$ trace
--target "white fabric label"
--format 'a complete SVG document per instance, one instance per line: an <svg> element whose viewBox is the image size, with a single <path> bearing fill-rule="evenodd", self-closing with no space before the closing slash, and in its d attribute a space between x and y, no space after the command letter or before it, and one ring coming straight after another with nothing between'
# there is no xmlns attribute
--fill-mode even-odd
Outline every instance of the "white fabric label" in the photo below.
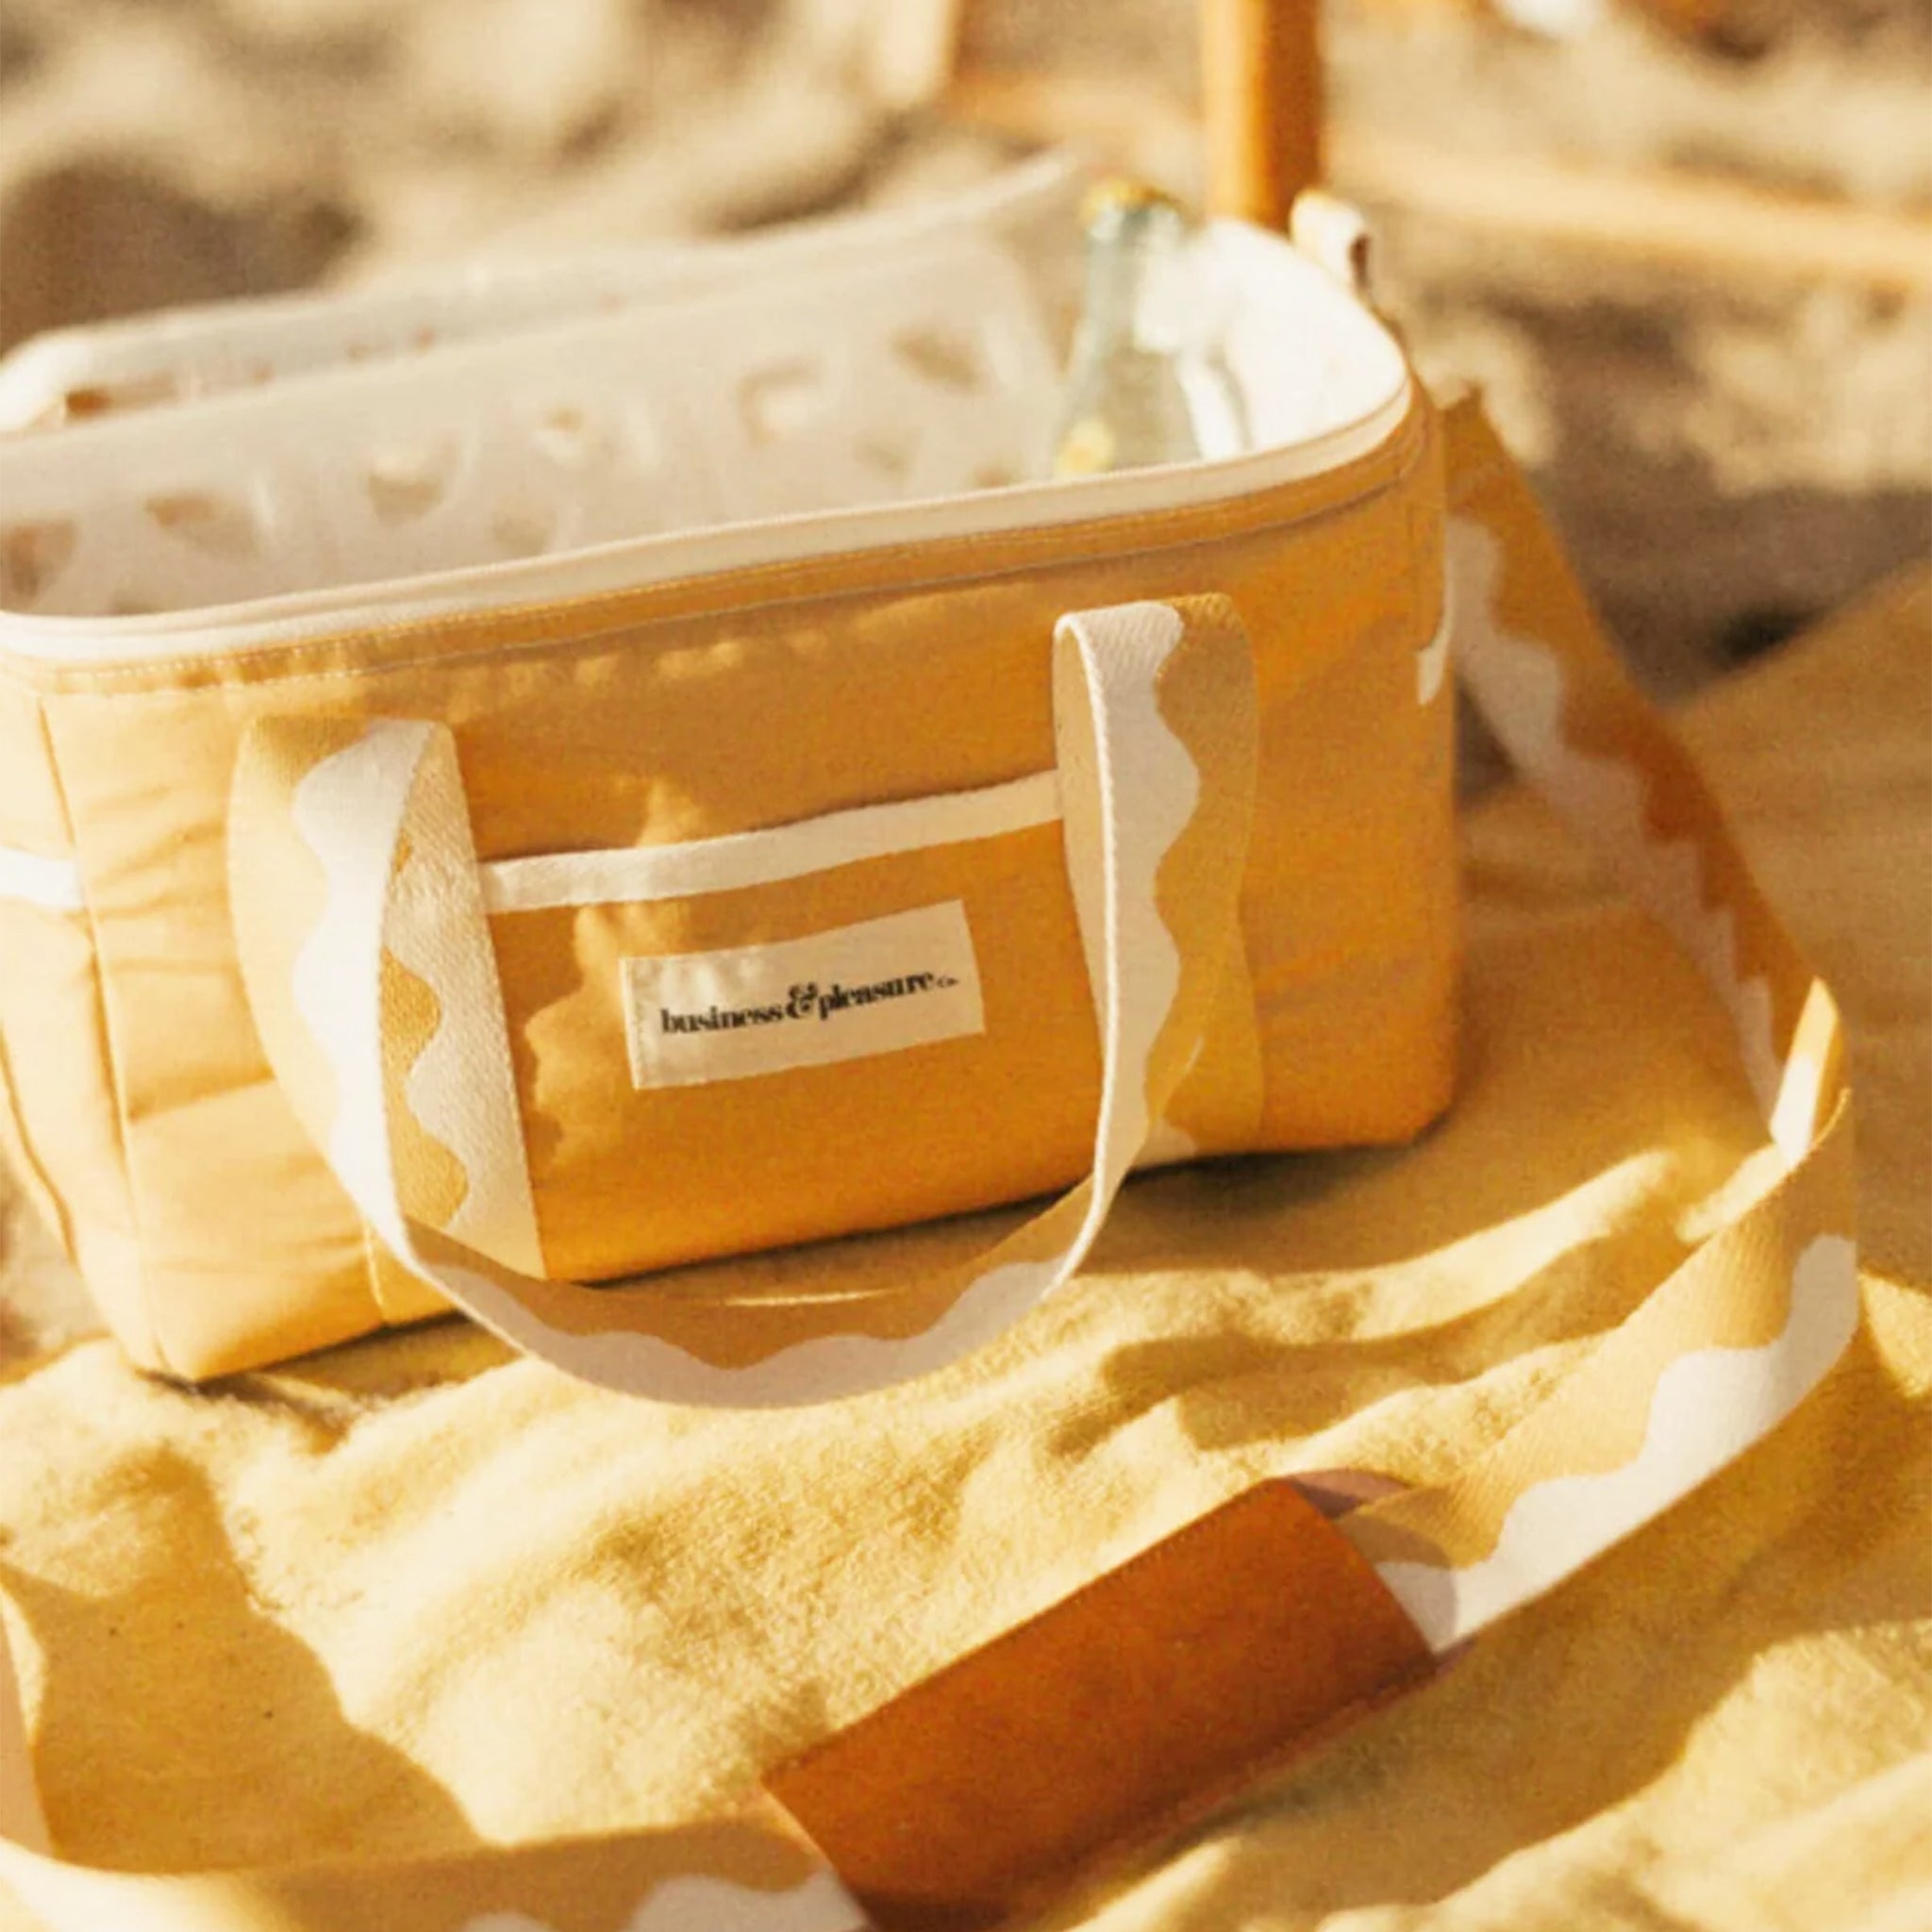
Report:
<svg viewBox="0 0 1932 1932"><path fill-rule="evenodd" d="M984 1011L976 958L962 903L955 900L789 941L661 958L626 958L623 962L625 1007L633 1085L641 1089L709 1083L867 1057L985 1032Z"/></svg>

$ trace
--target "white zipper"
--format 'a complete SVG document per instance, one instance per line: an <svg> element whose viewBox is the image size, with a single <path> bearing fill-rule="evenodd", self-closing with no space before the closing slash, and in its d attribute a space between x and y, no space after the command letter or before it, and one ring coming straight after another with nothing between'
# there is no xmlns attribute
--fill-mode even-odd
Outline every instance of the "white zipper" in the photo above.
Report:
<svg viewBox="0 0 1932 1932"><path fill-rule="evenodd" d="M65 618L0 611L0 649L27 659L81 664L206 656L301 643L354 627L401 625L433 619L594 597L678 577L712 575L757 565L802 562L845 553L1026 532L1093 520L1203 507L1307 480L1371 454L1395 434L1409 411L1414 391L1407 380L1375 413L1319 441L1213 461L983 491L960 497L729 525L694 534L676 532L548 557L438 574L434 578L365 583L225 607L217 622L201 610L121 618Z"/></svg>

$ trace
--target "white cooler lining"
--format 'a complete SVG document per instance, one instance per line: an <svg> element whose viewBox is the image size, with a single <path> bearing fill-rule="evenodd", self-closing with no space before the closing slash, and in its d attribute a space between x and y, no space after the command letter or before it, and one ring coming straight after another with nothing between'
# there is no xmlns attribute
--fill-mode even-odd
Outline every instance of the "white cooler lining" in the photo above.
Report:
<svg viewBox="0 0 1932 1932"><path fill-rule="evenodd" d="M1284 239L1217 222L1204 243L1204 300L1227 304L1226 349L1247 391L1256 447L1238 456L1070 481L954 482L920 456L904 499L824 508L808 504L814 472L775 443L719 471L676 441L656 445L676 526L598 541L595 490L570 506L560 544L533 557L441 566L413 560L407 525L367 533L332 563L327 515L302 524L313 569L372 575L288 591L247 590L247 573L226 561L227 526L208 519L209 491L250 507L269 542L324 494L351 487L320 456L258 498L242 450L299 464L311 424L317 450L371 412L445 411L459 395L491 396L487 476L505 501L460 505L466 517L514 511L518 479L541 469L507 441L525 403L589 374L597 356L622 375L627 323L619 317L444 349L409 362L272 383L264 389L103 420L0 445L7 520L54 529L96 524L90 555L113 571L127 563L146 496L188 522L160 546L182 580L159 609L89 615L50 608L0 611L0 648L28 658L80 664L214 656L451 616L592 597L681 577L1212 505L1316 476L1368 455L1395 435L1410 408L1412 387L1398 347L1370 313ZM1054 405L1052 376L1021 324L1015 268L990 243L963 238L932 258L954 274L945 300L974 303L996 388L963 412L935 388L932 453L942 453L995 415L1044 423ZM870 313L885 328L911 295L886 288ZM846 257L826 287L858 289L861 272ZM659 383L658 399L674 417L684 399ZM537 386L527 395L506 388L511 369ZM827 336L833 360L854 349ZM487 473L463 468L460 487ZM208 591L191 593L205 569Z"/></svg>

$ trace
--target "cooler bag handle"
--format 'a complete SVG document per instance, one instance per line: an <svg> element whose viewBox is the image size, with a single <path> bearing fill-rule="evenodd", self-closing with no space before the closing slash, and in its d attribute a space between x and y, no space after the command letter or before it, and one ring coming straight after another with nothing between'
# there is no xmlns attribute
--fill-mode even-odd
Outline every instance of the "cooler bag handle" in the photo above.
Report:
<svg viewBox="0 0 1932 1932"><path fill-rule="evenodd" d="M651 1286L596 1289L543 1278L504 1008L453 735L444 725L399 720L268 720L252 726L241 749L230 810L230 890L243 978L271 1066L355 1206L399 1262L512 1345L589 1381L666 1401L751 1407L828 1400L919 1375L969 1352L1003 1330L1075 1272L1199 1046L1237 924L1256 779L1257 714L1251 645L1227 598L1206 596L1112 607L1063 617L1053 640L1053 701L1064 840L1103 1044L1103 1085L1091 1174L986 1253L866 1296L770 1302L706 1300Z"/></svg>
<svg viewBox="0 0 1932 1932"><path fill-rule="evenodd" d="M1851 1097L1840 1012L1758 889L1720 808L1690 758L1624 669L1527 485L1473 396L1443 411L1448 478L1447 577L1459 678L1522 776L1690 957L1726 1011L1769 1136L1755 1193L1485 1454L1462 1468L1353 1512L1341 1526L1440 1653L1536 1597L1667 1509L1777 1425L1840 1358L1859 1324Z"/></svg>

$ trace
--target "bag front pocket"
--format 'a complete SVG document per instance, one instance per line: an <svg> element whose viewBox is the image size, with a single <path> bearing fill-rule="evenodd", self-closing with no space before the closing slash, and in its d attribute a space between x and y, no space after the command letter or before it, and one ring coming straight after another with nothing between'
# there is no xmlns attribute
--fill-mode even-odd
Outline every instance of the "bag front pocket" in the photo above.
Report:
<svg viewBox="0 0 1932 1932"><path fill-rule="evenodd" d="M893 803L698 843L504 861L483 867L483 890L505 1005L544 1269L554 1278L607 1279L674 1263L948 1214L1064 1186L1086 1167L1101 1073L1091 991L1062 852L1057 779L1048 774L983 791Z"/></svg>
<svg viewBox="0 0 1932 1932"><path fill-rule="evenodd" d="M258 1037L282 1091L375 1238L399 1260L515 1345L599 1383L667 1400L758 1405L823 1400L924 1374L1008 1326L1079 1269L1131 1168L1158 1147L1167 1107L1198 1062L1237 950L1258 744L1252 645L1231 601L1211 594L1067 612L1053 631L1054 786L995 787L664 849L541 860L561 891L533 890L524 860L479 866L454 729L424 719L280 716L255 721L234 764L226 849L238 958ZM694 1258L1024 1196L1069 1182L1043 1208L965 1258L850 1294L734 1297L646 1281L606 1294L578 1286ZM667 1083L637 1035L653 1018L673 1037L838 1023L847 1042L708 1081L687 1056ZM499 934L525 916L558 923L518 945ZM889 1011L930 1000L938 1017L910 1025ZM791 978L800 958L830 967L830 977Z"/></svg>

